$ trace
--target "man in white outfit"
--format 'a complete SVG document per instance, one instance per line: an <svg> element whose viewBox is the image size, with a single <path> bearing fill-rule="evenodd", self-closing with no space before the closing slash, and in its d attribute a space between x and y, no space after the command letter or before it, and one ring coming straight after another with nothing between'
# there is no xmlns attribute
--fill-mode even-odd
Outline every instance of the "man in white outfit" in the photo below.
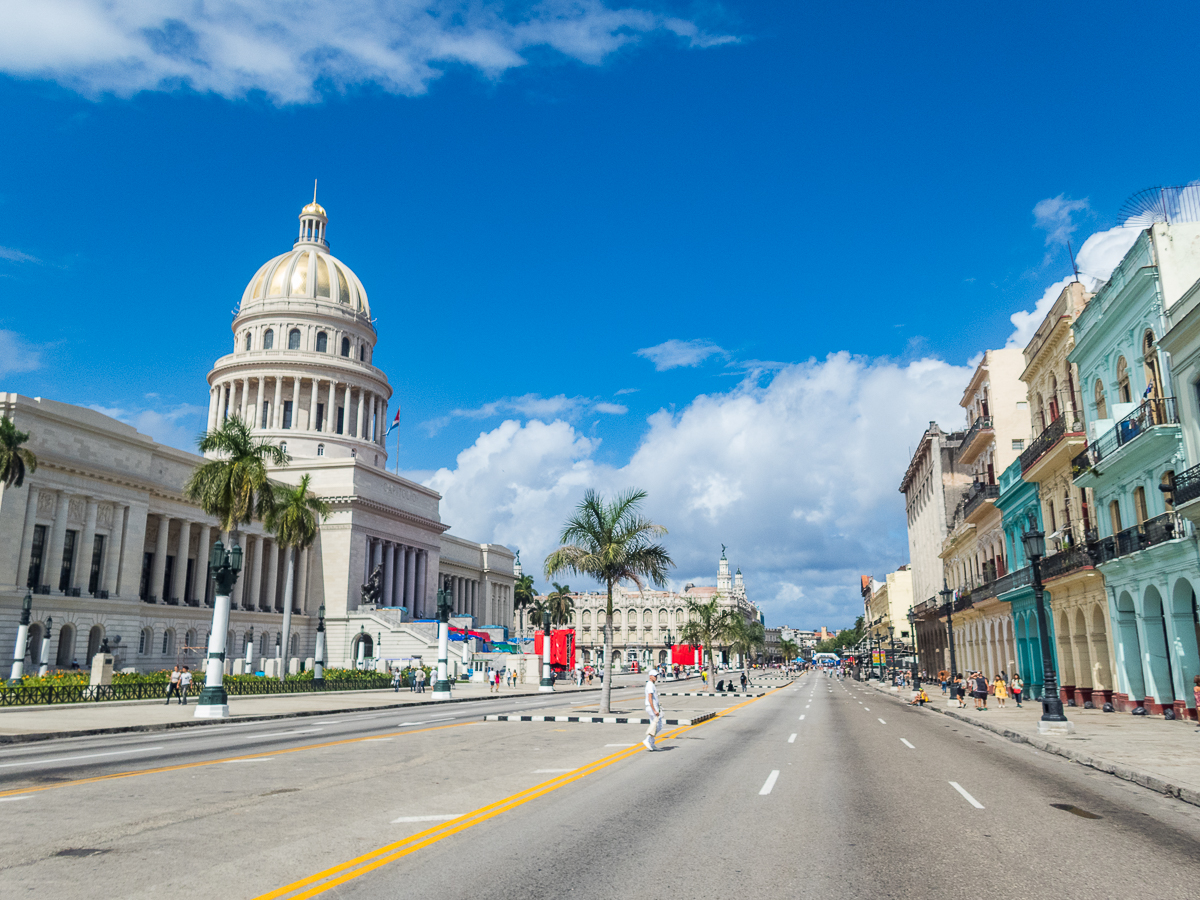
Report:
<svg viewBox="0 0 1200 900"><path fill-rule="evenodd" d="M657 673L652 668L649 673L645 688L645 706L650 718L650 723L643 743L649 751L656 751L655 736L660 727L661 709L658 698L656 686Z"/></svg>

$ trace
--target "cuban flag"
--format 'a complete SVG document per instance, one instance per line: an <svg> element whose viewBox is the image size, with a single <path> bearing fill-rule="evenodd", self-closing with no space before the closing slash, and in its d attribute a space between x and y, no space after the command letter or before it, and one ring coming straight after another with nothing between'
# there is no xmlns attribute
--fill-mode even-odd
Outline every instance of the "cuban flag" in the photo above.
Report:
<svg viewBox="0 0 1200 900"><path fill-rule="evenodd" d="M398 408L395 417L385 433L385 437L391 433L400 423L401 414L399 406Z"/></svg>

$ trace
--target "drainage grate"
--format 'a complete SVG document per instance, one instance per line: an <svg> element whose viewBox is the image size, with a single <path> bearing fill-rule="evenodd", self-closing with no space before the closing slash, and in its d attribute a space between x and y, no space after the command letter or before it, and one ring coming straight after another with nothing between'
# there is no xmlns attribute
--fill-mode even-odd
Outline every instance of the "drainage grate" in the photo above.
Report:
<svg viewBox="0 0 1200 900"><path fill-rule="evenodd" d="M59 851L54 855L57 857L87 857L109 853L112 850L93 848L72 848Z"/></svg>
<svg viewBox="0 0 1200 900"><path fill-rule="evenodd" d="M1051 807L1068 812L1079 817L1087 819L1101 819L1101 816L1087 811L1070 804L1066 804L1052 803Z"/></svg>

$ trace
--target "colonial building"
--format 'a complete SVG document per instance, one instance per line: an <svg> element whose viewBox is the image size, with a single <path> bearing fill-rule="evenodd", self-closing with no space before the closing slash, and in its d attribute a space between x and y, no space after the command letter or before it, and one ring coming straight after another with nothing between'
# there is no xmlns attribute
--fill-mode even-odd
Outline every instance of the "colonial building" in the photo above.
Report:
<svg viewBox="0 0 1200 900"><path fill-rule="evenodd" d="M274 257L252 274L232 322L233 347L209 372L209 429L235 415L250 424L256 435L284 447L293 461L271 471L272 478L291 485L310 474L312 490L332 507L314 545L295 559L295 595L284 597L288 558L259 522L240 530L244 567L234 590L227 654L232 658L285 656L302 660L313 653L317 608L326 608L328 663L336 667L360 658L396 660L434 654L436 593L443 584L451 591L456 622L504 635L512 616L513 554L506 548L447 535L435 491L388 471L384 437L392 387L373 362L377 336L365 287L345 263L329 254L326 210L314 202L301 211L299 234L291 250ZM53 618L52 665L87 664L105 636L117 649L117 665L145 670L203 659L214 597L207 561L217 534L216 522L183 497L183 485L203 458L164 446L101 413L44 399L0 393L0 412L27 433L40 465L21 488L0 488L0 645L13 643L22 598L28 587L36 598L26 660L39 663L42 638ZM280 614L290 601L294 612L289 648L278 647ZM362 587L377 569L381 584L377 601L364 605Z"/></svg>
<svg viewBox="0 0 1200 900"><path fill-rule="evenodd" d="M912 572L906 564L896 571L887 573L881 581L871 576L861 576L866 635L873 640L887 642L893 639L899 644L911 644L909 613L913 606Z"/></svg>

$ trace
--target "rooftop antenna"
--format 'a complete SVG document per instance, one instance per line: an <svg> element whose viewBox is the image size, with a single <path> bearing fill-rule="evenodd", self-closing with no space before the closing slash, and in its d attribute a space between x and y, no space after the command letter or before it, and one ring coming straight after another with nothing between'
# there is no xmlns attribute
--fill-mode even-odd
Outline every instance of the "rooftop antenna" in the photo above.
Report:
<svg viewBox="0 0 1200 900"><path fill-rule="evenodd" d="M1076 262L1075 255L1070 241L1068 238L1067 242L1073 270L1075 282L1079 282L1079 271Z"/></svg>

